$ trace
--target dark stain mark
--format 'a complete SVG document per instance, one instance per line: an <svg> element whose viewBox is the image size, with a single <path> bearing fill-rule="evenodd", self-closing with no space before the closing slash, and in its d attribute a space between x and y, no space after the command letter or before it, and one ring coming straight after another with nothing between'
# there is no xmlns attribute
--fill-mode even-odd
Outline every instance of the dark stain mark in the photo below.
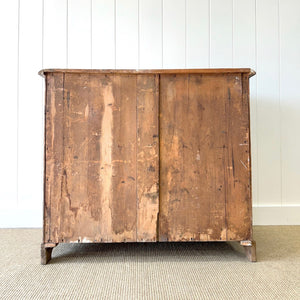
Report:
<svg viewBox="0 0 300 300"><path fill-rule="evenodd" d="M112 103L109 103L108 106L112 106Z"/></svg>
<svg viewBox="0 0 300 300"><path fill-rule="evenodd" d="M185 192L189 194L189 190L187 188L183 188L182 187L181 192Z"/></svg>
<svg viewBox="0 0 300 300"><path fill-rule="evenodd" d="M205 111L205 107L200 103L198 101L197 106L198 110Z"/></svg>
<svg viewBox="0 0 300 300"><path fill-rule="evenodd" d="M153 192L151 193L147 193L144 195L152 200L156 200L158 197L158 192Z"/></svg>
<svg viewBox="0 0 300 300"><path fill-rule="evenodd" d="M67 104L69 110L70 102L70 93L71 92L67 91Z"/></svg>
<svg viewBox="0 0 300 300"><path fill-rule="evenodd" d="M153 137L154 138L156 138L160 136L158 134L154 134Z"/></svg>
<svg viewBox="0 0 300 300"><path fill-rule="evenodd" d="M78 209L80 208L72 207L71 198L71 197L68 191L67 176L66 170L64 169L62 181L61 188L61 196L62 198L66 197L68 200L69 205L69 209L75 214L75 218L77 217Z"/></svg>
<svg viewBox="0 0 300 300"><path fill-rule="evenodd" d="M180 173L180 170L178 169L174 169L172 172L172 174L176 174Z"/></svg>
<svg viewBox="0 0 300 300"><path fill-rule="evenodd" d="M175 198L177 199L172 200L171 203L181 202L180 201L182 200Z"/></svg>
<svg viewBox="0 0 300 300"><path fill-rule="evenodd" d="M184 143L182 146L184 148L188 148L188 145L187 147Z"/></svg>
<svg viewBox="0 0 300 300"><path fill-rule="evenodd" d="M228 88L228 98L229 102L231 99L231 95L230 88Z"/></svg>
<svg viewBox="0 0 300 300"><path fill-rule="evenodd" d="M134 181L135 181L135 178L131 176L128 176L128 179L130 179Z"/></svg>
<svg viewBox="0 0 300 300"><path fill-rule="evenodd" d="M151 165L147 168L147 171L151 172L155 172L155 167Z"/></svg>
<svg viewBox="0 0 300 300"><path fill-rule="evenodd" d="M125 183L125 181L121 181L121 183Z"/></svg>
<svg viewBox="0 0 300 300"><path fill-rule="evenodd" d="M235 170L234 159L233 148L232 151L232 163L233 177L235 177Z"/></svg>
<svg viewBox="0 0 300 300"><path fill-rule="evenodd" d="M75 156L72 158L77 159L78 159L78 156Z"/></svg>

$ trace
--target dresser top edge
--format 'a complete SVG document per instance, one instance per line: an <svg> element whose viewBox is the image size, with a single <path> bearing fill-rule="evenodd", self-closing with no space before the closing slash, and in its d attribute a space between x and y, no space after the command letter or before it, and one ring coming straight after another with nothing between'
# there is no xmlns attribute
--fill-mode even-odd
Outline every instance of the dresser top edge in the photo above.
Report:
<svg viewBox="0 0 300 300"><path fill-rule="evenodd" d="M249 77L254 76L256 72L250 68L213 68L209 69L43 69L37 73L43 77L48 73L67 73L88 74L146 74L217 74L240 73L244 73L249 75Z"/></svg>

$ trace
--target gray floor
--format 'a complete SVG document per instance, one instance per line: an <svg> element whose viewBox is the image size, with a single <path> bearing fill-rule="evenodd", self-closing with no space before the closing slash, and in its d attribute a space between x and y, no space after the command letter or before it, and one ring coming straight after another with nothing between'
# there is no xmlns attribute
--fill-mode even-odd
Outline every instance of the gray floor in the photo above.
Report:
<svg viewBox="0 0 300 300"><path fill-rule="evenodd" d="M0 269L0 299L186 299L300 299L299 287L300 283L300 226L260 226L254 228L254 234L257 244L258 263L251 263L247 261L241 248L237 245L233 245L235 249L227 243L195 243L129 244L81 245L60 245L54 249L52 262L45 266L40 265L40 253L41 229L0 229L1 244Z"/></svg>

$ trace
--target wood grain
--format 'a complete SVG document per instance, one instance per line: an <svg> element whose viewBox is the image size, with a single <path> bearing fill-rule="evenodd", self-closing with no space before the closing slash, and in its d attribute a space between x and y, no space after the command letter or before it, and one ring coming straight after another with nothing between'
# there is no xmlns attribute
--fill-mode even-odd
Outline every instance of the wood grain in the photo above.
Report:
<svg viewBox="0 0 300 300"><path fill-rule="evenodd" d="M250 222L251 216L249 212L250 194L250 184L249 137L248 98L242 97L242 83L240 74L222 75L162 75L160 85L160 111L160 208L159 241L210 240L236 240L249 238ZM248 95L247 88L243 95Z"/></svg>
<svg viewBox="0 0 300 300"><path fill-rule="evenodd" d="M226 138L227 152L225 158L225 164L228 166L225 173L226 179L226 209L227 231L227 240L234 240L251 239L252 234L251 230L252 218L251 185L251 172L250 149L249 93L248 76L246 75L237 74L237 75L228 77L228 98L225 104L225 111L227 122Z"/></svg>
<svg viewBox="0 0 300 300"><path fill-rule="evenodd" d="M45 149L44 182L44 239L43 237L44 242L58 242L58 227L53 227L51 223L58 224L60 219L59 213L60 209L61 189L61 181L63 174L63 144L64 137L63 124L64 120L63 91L64 74L48 74L46 84L45 122Z"/></svg>
<svg viewBox="0 0 300 300"><path fill-rule="evenodd" d="M137 199L138 203L137 218L137 241L157 241L157 220L159 209L159 128L158 124L159 116L159 79L158 75L137 75L137 84L138 88L137 93Z"/></svg>
<svg viewBox="0 0 300 300"><path fill-rule="evenodd" d="M136 125L136 77L131 75L123 75L114 77L114 85L112 90L114 101L112 105L112 116L113 120L112 137L112 162L113 166L112 175L112 187L113 201L111 202L112 216L112 230L114 234L113 241L136 241L136 179Z"/></svg>
<svg viewBox="0 0 300 300"><path fill-rule="evenodd" d="M125 242L137 240L137 222L141 227L138 240L152 241L156 240L156 232L158 205L158 77L153 75L130 75L61 73L47 74L47 94L46 129L45 202L45 242Z"/></svg>
<svg viewBox="0 0 300 300"><path fill-rule="evenodd" d="M229 74L244 73L249 74L250 77L256 74L255 71L249 68L224 68L214 69L211 68L207 69L140 69L136 70L130 69L44 69L39 71L39 75L43 76L48 73L77 73L82 74L80 73L87 74L85 73L94 74Z"/></svg>
<svg viewBox="0 0 300 300"><path fill-rule="evenodd" d="M44 243L79 242L120 242L252 240L251 181L249 106L249 72L205 71L196 70L196 72L163 73L143 72L46 72L45 170Z"/></svg>

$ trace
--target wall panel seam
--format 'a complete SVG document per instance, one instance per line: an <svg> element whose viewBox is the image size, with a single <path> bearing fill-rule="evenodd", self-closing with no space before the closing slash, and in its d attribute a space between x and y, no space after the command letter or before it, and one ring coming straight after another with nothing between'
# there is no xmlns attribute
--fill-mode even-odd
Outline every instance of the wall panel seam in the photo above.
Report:
<svg viewBox="0 0 300 300"><path fill-rule="evenodd" d="M19 101L20 95L19 91L20 81L20 65L19 67L20 59L20 0L18 0L18 20L17 39L17 48L18 46L17 53L17 138L16 136L17 142L17 190L16 197L17 197L16 205L18 208L19 204L19 120L20 112Z"/></svg>
<svg viewBox="0 0 300 300"><path fill-rule="evenodd" d="M93 0L90 0L90 37L91 41L90 52L90 63L92 69L93 67L93 13L92 15L93 7Z"/></svg>
<svg viewBox="0 0 300 300"><path fill-rule="evenodd" d="M138 0L137 4L138 8L137 6L138 14L137 14L138 16L138 70L140 67L140 0Z"/></svg>
<svg viewBox="0 0 300 300"><path fill-rule="evenodd" d="M117 52L117 46L116 31L116 12L117 0L114 0L114 68L116 69L116 64L117 56L116 58L117 54L116 54Z"/></svg>
<svg viewBox="0 0 300 300"><path fill-rule="evenodd" d="M259 148L258 143L259 145L259 140L257 137L257 131L258 125L257 127L258 121L257 122L258 116L258 103L257 99L258 91L258 79L259 75L257 75L256 80L256 96L255 100L256 118L256 125L255 123L256 129L255 136L256 134L256 156L257 154L256 163L256 168L257 184L256 193L257 205L259 205L259 165L258 160L259 152ZM258 45L257 28L257 0L255 0L255 64L256 70L254 71L258 72L257 67L258 69L258 53L257 49Z"/></svg>
<svg viewBox="0 0 300 300"><path fill-rule="evenodd" d="M161 44L162 49L161 50L162 56L161 67L164 68L164 0L161 0L161 15L162 17L161 28L162 26L161 31L162 31Z"/></svg>
<svg viewBox="0 0 300 300"><path fill-rule="evenodd" d="M211 66L211 0L207 0L209 1L209 12L208 10L209 16L209 35L208 33L209 39L209 45L208 49L209 47L208 53L209 51L208 55L209 53L209 69Z"/></svg>
<svg viewBox="0 0 300 300"><path fill-rule="evenodd" d="M66 0L66 7L67 5L66 12L66 65L67 69L69 65L68 58L68 51L69 51L68 46L69 42L68 44L69 38L68 36L69 32L69 28L68 24L69 20L68 21L69 17L69 11L68 13L69 7L69 0Z"/></svg>
<svg viewBox="0 0 300 300"><path fill-rule="evenodd" d="M283 170L282 165L283 167L282 158L282 119L281 110L282 106L281 101L281 39L280 28L281 24L280 15L280 0L278 0L278 61L278 87L278 91L279 111L279 127L280 133L279 131L280 137L280 150L279 148L280 154L280 185L281 183L280 191L281 195L280 193L281 207L283 204Z"/></svg>

